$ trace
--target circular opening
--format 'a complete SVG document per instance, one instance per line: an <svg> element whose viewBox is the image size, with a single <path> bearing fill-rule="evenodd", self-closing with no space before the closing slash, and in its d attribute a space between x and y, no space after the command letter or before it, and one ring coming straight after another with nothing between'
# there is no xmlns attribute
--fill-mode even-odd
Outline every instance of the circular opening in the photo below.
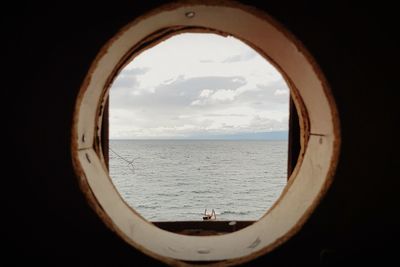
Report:
<svg viewBox="0 0 400 267"><path fill-rule="evenodd" d="M212 33L181 33L168 38L130 60L116 77L111 86L109 96L110 121L109 164L110 177L124 200L147 220L159 222L170 221L201 221L215 210L210 219L227 226L230 220L241 221L241 225L246 225L260 218L273 204L281 193L287 181L288 122L289 114L289 88L282 76L267 60L246 44L231 36L223 36ZM233 227L228 227L217 233L225 233ZM201 224L194 224L197 233Z"/></svg>
<svg viewBox="0 0 400 267"><path fill-rule="evenodd" d="M311 57L295 38L267 16L242 6L204 5L199 0L199 4L176 5L161 9L134 22L126 27L104 47L92 65L77 98L72 134L72 152L75 169L83 191L96 211L106 224L125 240L144 253L168 263L178 264L182 261L221 261L225 264L235 264L250 260L272 250L299 230L316 206L331 182L338 157L340 140L339 131L339 123L335 104L321 72ZM100 146L101 121L110 83L126 63L128 59L156 44L160 40L176 32L197 30L215 32L235 36L249 44L266 57L283 73L290 87L300 120L302 149L295 169L283 193L273 207L259 220L250 226L239 231L224 235L203 237L181 235L162 230L145 220L124 202L112 183L108 173Z"/></svg>

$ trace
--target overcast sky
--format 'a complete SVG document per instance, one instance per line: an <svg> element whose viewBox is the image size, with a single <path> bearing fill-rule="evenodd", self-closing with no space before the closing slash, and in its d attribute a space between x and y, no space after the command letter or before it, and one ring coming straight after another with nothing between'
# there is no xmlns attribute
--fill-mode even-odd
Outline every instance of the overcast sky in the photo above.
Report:
<svg viewBox="0 0 400 267"><path fill-rule="evenodd" d="M288 130L289 98L289 89L279 72L267 61L251 48L236 38L202 33L185 33L173 37L142 53L123 69L113 83L110 92L110 139L140 139L199 138L214 135L278 131Z"/></svg>

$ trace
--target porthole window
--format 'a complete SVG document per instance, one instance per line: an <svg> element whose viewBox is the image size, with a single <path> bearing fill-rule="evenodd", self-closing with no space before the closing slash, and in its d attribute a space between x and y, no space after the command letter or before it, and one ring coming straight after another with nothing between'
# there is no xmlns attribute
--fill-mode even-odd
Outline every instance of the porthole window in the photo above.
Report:
<svg viewBox="0 0 400 267"><path fill-rule="evenodd" d="M323 74L302 45L281 26L266 15L250 8L238 5L204 4L199 3L181 4L159 9L136 20L128 25L106 44L93 63L77 97L72 133L72 151L75 169L83 191L91 204L104 222L123 239L142 252L167 263L177 264L183 261L190 261L207 263L218 261L222 264L236 264L247 261L272 250L299 230L316 206L331 182L338 158L340 139L338 118L336 108ZM301 148L296 165L283 192L273 206L257 221L249 226L237 231L222 235L203 236L183 235L164 230L151 223L126 202L116 188L108 172L106 154L102 142L104 136L102 124L111 86L117 76L133 59L161 42L180 34L197 32L232 36L246 43L271 62L280 72L289 86L291 96L299 118Z"/></svg>
<svg viewBox="0 0 400 267"><path fill-rule="evenodd" d="M219 222L229 230L229 223L244 225L261 218L280 195L287 182L288 121L289 117L289 88L279 71L262 56L249 46L232 36L223 36L212 33L181 33L167 39L138 55L121 70L112 84L109 92L109 143L104 145L109 147L109 170L112 181L126 203L148 220L161 225L165 221L198 221L215 211L211 219Z"/></svg>

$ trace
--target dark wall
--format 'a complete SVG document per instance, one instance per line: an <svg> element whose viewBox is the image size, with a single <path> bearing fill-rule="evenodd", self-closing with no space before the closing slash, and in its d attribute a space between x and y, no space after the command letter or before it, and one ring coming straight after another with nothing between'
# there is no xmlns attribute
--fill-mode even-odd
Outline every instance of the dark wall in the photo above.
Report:
<svg viewBox="0 0 400 267"><path fill-rule="evenodd" d="M165 1L113 1L108 4L97 3L92 6L65 2L43 6L17 4L1 10L2 107L4 120L2 131L5 135L3 149L4 172L1 189L2 224L0 240L3 244L1 262L38 262L44 265L91 265L133 266L140 261L145 266L162 264L141 254L122 241L106 228L88 205L80 191L72 168L70 146L72 114L75 98L90 64L104 43L122 27L137 16ZM399 175L396 167L400 165L398 120L398 43L394 40L399 31L395 29L396 9L386 4L354 4L320 1L267 1L263 4L255 4L261 1L242 1L265 10L283 24L299 38L314 56L325 73L337 102L342 128L342 150L335 180L323 201L300 232L273 252L247 265L251 266L313 264L387 262L394 258L399 236Z"/></svg>

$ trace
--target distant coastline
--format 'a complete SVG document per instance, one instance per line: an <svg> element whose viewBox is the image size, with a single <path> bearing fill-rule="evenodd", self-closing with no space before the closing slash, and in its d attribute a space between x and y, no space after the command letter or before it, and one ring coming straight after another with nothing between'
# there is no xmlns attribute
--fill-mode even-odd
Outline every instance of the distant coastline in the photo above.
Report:
<svg viewBox="0 0 400 267"><path fill-rule="evenodd" d="M120 138L110 138L110 140L154 140L152 141L159 140L217 140L221 141L226 140L241 140L245 141L258 140L284 141L288 140L288 131L274 131L272 132L241 133L233 134L227 134L193 135L186 137L176 137L154 138L134 138L130 139L124 138L118 139Z"/></svg>

